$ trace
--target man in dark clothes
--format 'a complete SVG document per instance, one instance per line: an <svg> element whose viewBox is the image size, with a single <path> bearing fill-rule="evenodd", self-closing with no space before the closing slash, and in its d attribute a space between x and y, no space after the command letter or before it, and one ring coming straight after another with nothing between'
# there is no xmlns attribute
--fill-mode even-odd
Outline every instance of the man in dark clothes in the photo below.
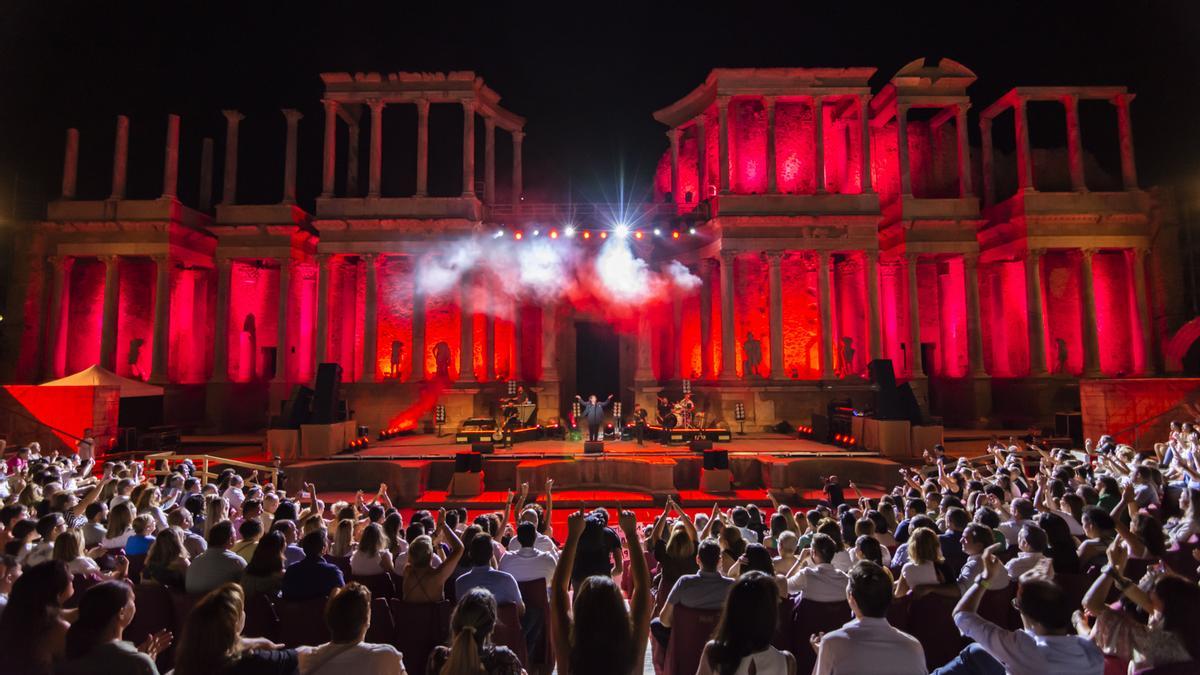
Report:
<svg viewBox="0 0 1200 675"><path fill-rule="evenodd" d="M611 563L614 559L620 562L622 546L619 536L608 526L608 513L604 508L598 508L590 513L585 520L585 525L578 544L572 574L572 585L575 589L590 575L611 576L613 568Z"/></svg>
<svg viewBox="0 0 1200 675"><path fill-rule="evenodd" d="M831 508L836 509L845 501L843 490L836 475L831 475L826 479L823 487L823 491L826 495L826 500Z"/></svg>
<svg viewBox="0 0 1200 675"><path fill-rule="evenodd" d="M588 400L584 401L578 394L575 398L583 404L582 417L587 421L588 427L588 441L597 441L600 430L604 420L605 414L604 408L611 403L614 396L610 394L606 401L600 402L595 395L589 396Z"/></svg>

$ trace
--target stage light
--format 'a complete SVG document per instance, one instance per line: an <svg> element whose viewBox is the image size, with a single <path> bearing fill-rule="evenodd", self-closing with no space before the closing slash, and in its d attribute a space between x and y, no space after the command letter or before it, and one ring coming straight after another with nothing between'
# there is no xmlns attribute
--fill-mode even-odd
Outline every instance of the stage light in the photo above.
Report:
<svg viewBox="0 0 1200 675"><path fill-rule="evenodd" d="M634 235L636 239L641 240L643 237L643 232L639 230L640 231L636 231Z"/></svg>
<svg viewBox="0 0 1200 675"><path fill-rule="evenodd" d="M739 401L740 402L735 403L734 413L735 417L735 421L741 422L746 420L746 412L745 408L744 403Z"/></svg>
<svg viewBox="0 0 1200 675"><path fill-rule="evenodd" d="M656 236L660 236L661 232L660 228L654 228L652 233Z"/></svg>
<svg viewBox="0 0 1200 675"><path fill-rule="evenodd" d="M689 229L689 234L694 235L696 234L696 229L693 227Z"/></svg>
<svg viewBox="0 0 1200 675"><path fill-rule="evenodd" d="M621 416L622 406L621 401L615 401L613 404L613 414L614 418L619 420Z"/></svg>
<svg viewBox="0 0 1200 675"><path fill-rule="evenodd" d="M582 235L583 239L590 239L590 231L584 231Z"/></svg>
<svg viewBox="0 0 1200 675"><path fill-rule="evenodd" d="M548 236L552 239L556 239L558 238L558 234L557 230L551 230Z"/></svg>
<svg viewBox="0 0 1200 675"><path fill-rule="evenodd" d="M690 394L692 390L691 387L691 380L683 380L682 385L682 392L685 394Z"/></svg>
<svg viewBox="0 0 1200 675"><path fill-rule="evenodd" d="M569 238L574 237L576 230L573 225L568 225L565 229L565 235Z"/></svg>
<svg viewBox="0 0 1200 675"><path fill-rule="evenodd" d="M680 235L679 231L673 231L672 234L672 238L675 239L679 239Z"/></svg>
<svg viewBox="0 0 1200 675"><path fill-rule="evenodd" d="M494 234L493 238L499 238L504 236L504 230L502 229L498 229L496 233Z"/></svg>
<svg viewBox="0 0 1200 675"><path fill-rule="evenodd" d="M616 225L614 229L614 234L619 238L623 238L627 237L629 233L629 227L625 224L621 223Z"/></svg>
<svg viewBox="0 0 1200 675"><path fill-rule="evenodd" d="M601 231L599 235L601 239L606 239L607 237L607 232L605 231Z"/></svg>
<svg viewBox="0 0 1200 675"><path fill-rule="evenodd" d="M518 383L514 380L509 380L507 383L507 392L510 397L516 394Z"/></svg>
<svg viewBox="0 0 1200 675"><path fill-rule="evenodd" d="M532 232L532 236L539 236L541 230L535 229Z"/></svg>
<svg viewBox="0 0 1200 675"><path fill-rule="evenodd" d="M523 233L521 232L516 232L513 237L517 240L521 240L523 237Z"/></svg>
<svg viewBox="0 0 1200 675"><path fill-rule="evenodd" d="M435 406L435 423L440 425L445 424L446 420L446 410L445 405L439 404Z"/></svg>

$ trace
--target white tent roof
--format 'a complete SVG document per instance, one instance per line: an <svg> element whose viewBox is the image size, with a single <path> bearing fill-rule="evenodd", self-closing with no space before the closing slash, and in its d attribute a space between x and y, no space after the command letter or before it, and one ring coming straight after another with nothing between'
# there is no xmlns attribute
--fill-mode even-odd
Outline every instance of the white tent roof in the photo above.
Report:
<svg viewBox="0 0 1200 675"><path fill-rule="evenodd" d="M160 396L164 394L163 388L136 380L120 376L97 365L93 365L77 373L45 383L41 386L116 386L120 388L120 398L142 397L149 396Z"/></svg>

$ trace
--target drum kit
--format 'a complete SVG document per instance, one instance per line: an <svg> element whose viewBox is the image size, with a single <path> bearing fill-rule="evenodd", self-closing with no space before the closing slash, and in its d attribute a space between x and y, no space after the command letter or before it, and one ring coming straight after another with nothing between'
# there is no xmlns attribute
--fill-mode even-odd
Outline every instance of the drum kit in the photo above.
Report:
<svg viewBox="0 0 1200 675"><path fill-rule="evenodd" d="M705 412L696 412L694 402L689 398L685 398L672 405L670 411L658 417L658 422L663 429L702 429L705 417Z"/></svg>

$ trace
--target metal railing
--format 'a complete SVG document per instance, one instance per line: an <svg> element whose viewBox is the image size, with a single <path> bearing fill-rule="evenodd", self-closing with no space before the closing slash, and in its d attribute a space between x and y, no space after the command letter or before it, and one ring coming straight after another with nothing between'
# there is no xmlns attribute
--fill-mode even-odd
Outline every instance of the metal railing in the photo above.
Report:
<svg viewBox="0 0 1200 675"><path fill-rule="evenodd" d="M205 454L191 454L169 451L149 454L142 458L155 468L145 470L146 474L154 477L169 475L172 462L182 462L188 460L200 468L196 475L206 482L213 480L219 476L219 472L214 472L209 469L215 465L222 465L258 471L262 474L270 474L272 485L278 485L278 475L279 471L277 467L263 465ZM161 459L167 463L163 469L157 468L157 464Z"/></svg>

